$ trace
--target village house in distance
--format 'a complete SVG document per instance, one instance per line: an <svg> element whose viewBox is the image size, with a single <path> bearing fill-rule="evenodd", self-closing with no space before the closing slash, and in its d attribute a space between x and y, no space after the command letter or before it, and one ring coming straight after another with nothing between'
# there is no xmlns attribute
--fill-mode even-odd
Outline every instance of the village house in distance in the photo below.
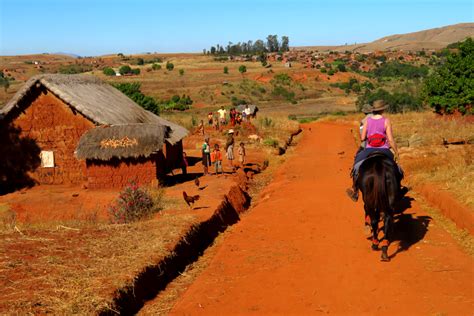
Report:
<svg viewBox="0 0 474 316"><path fill-rule="evenodd" d="M182 140L189 132L183 127L168 121L142 108L121 92L108 84L91 75L71 75L48 74L32 77L0 111L0 144L3 157L1 167L0 186L9 186L0 189L6 191L33 184L86 184L88 188L121 188L131 180L135 180L142 184L149 184L161 176L176 168L180 168L182 163Z"/></svg>

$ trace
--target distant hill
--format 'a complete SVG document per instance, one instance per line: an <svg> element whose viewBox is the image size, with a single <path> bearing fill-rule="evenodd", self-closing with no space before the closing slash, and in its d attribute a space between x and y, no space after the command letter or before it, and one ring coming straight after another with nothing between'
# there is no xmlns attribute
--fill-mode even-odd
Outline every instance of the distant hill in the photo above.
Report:
<svg viewBox="0 0 474 316"><path fill-rule="evenodd" d="M344 50L363 52L391 50L418 51L423 49L427 50L444 48L451 43L463 40L468 37L474 37L474 23L462 23L443 27L431 29L410 33L392 35L384 37L369 43L358 44L354 45L328 46L317 46L295 47L292 49L310 49L322 51L326 51L330 50L337 51L346 51Z"/></svg>
<svg viewBox="0 0 474 316"><path fill-rule="evenodd" d="M68 56L74 58L78 58L82 56L76 54L63 52L55 52L57 53L52 53L52 55L61 55Z"/></svg>

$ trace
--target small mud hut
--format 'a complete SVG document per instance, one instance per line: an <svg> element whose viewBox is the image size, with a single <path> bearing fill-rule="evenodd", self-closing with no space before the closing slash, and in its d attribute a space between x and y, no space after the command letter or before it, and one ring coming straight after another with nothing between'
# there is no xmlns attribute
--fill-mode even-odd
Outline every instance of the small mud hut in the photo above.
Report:
<svg viewBox="0 0 474 316"><path fill-rule="evenodd" d="M14 188L33 183L46 184L86 184L91 188L121 187L131 180L135 180L141 183L150 183L173 169L182 167L182 139L189 133L185 128L161 118L139 106L117 89L93 76L87 75L69 75L49 74L32 77L0 111L0 145L6 154L2 159L1 168L6 170L0 170L0 186Z"/></svg>

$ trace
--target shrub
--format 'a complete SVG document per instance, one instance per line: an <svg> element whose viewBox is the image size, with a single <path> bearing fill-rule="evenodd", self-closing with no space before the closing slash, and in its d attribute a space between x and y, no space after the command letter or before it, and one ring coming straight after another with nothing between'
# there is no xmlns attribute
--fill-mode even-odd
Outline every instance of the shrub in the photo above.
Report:
<svg viewBox="0 0 474 316"><path fill-rule="evenodd" d="M108 211L110 220L112 223L121 224L134 222L151 216L155 212L153 199L148 191L138 186L136 182L132 181L120 192L119 196L113 204L111 204Z"/></svg>
<svg viewBox="0 0 474 316"><path fill-rule="evenodd" d="M331 76L335 74L335 71L332 69L331 68L328 72L328 76L329 75Z"/></svg>
<svg viewBox="0 0 474 316"><path fill-rule="evenodd" d="M224 74L228 74L228 68L226 65L223 69Z"/></svg>
<svg viewBox="0 0 474 316"><path fill-rule="evenodd" d="M59 73L64 74L77 74L87 72L92 70L92 67L90 66L77 64L74 64L70 65L65 65L60 67L58 71Z"/></svg>
<svg viewBox="0 0 474 316"><path fill-rule="evenodd" d="M277 85L275 84L280 84L290 86L293 82L293 80L288 74L284 73L279 73L281 74L276 74L271 81L272 84Z"/></svg>
<svg viewBox="0 0 474 316"><path fill-rule="evenodd" d="M323 67L324 68L320 68L321 73L327 73L327 69Z"/></svg>
<svg viewBox="0 0 474 316"><path fill-rule="evenodd" d="M239 66L239 69L238 69L241 74L245 73L247 70L246 66L244 65Z"/></svg>
<svg viewBox="0 0 474 316"><path fill-rule="evenodd" d="M168 61L166 64L166 68L168 71L172 71L174 68L174 64Z"/></svg>
<svg viewBox="0 0 474 316"><path fill-rule="evenodd" d="M259 120L261 126L267 128L276 126L275 125L275 124L272 119L268 117L265 117Z"/></svg>
<svg viewBox="0 0 474 316"><path fill-rule="evenodd" d="M189 109L190 109L193 102L189 95L187 96L183 94L181 97L178 95L174 95L168 100L163 100L159 102L159 106L161 109L170 111L173 110L183 111Z"/></svg>
<svg viewBox="0 0 474 316"><path fill-rule="evenodd" d="M122 76L123 75L131 73L132 70L130 66L126 65L119 67L119 72Z"/></svg>
<svg viewBox="0 0 474 316"><path fill-rule="evenodd" d="M264 139L263 143L264 145L272 147L277 148L279 144L278 140L270 138L265 138L267 139Z"/></svg>
<svg viewBox="0 0 474 316"><path fill-rule="evenodd" d="M342 64L338 64L337 67L337 69L342 72L346 72L347 71L345 65L341 63Z"/></svg>
<svg viewBox="0 0 474 316"><path fill-rule="evenodd" d="M155 64L152 64L152 69L155 70L159 70L163 67L159 64L157 63L153 63Z"/></svg>
<svg viewBox="0 0 474 316"><path fill-rule="evenodd" d="M237 98L236 96L232 96L231 98L231 102L234 107L239 106L237 105L248 104L248 102L244 99Z"/></svg>
<svg viewBox="0 0 474 316"><path fill-rule="evenodd" d="M144 65L145 62L143 58L137 58L136 63L138 65Z"/></svg>
<svg viewBox="0 0 474 316"><path fill-rule="evenodd" d="M105 67L103 70L104 75L109 76L115 76L116 74L114 70L110 67Z"/></svg>
<svg viewBox="0 0 474 316"><path fill-rule="evenodd" d="M182 76L184 75L184 69L179 69L179 75Z"/></svg>
<svg viewBox="0 0 474 316"><path fill-rule="evenodd" d="M132 69L131 73L135 75L139 75L141 71L139 68L134 68L136 69Z"/></svg>

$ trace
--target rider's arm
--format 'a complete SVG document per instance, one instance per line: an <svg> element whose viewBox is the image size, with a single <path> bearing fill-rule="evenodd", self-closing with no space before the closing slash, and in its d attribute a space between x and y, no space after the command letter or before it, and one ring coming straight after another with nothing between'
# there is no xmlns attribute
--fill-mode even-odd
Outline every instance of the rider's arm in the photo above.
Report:
<svg viewBox="0 0 474 316"><path fill-rule="evenodd" d="M388 119L386 119L386 132L387 136L390 146L394 151L396 159L398 160L398 149L395 142L393 137L391 121Z"/></svg>
<svg viewBox="0 0 474 316"><path fill-rule="evenodd" d="M365 120L364 123L361 135L361 142L365 141L367 137L367 120Z"/></svg>

